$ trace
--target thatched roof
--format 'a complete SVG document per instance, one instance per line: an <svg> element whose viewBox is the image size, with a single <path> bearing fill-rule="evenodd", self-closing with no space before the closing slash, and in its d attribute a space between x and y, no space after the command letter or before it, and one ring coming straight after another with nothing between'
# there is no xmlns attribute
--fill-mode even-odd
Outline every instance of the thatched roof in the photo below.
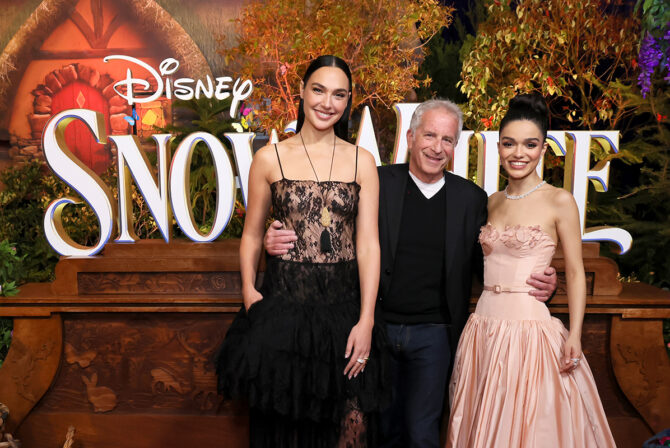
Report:
<svg viewBox="0 0 670 448"><path fill-rule="evenodd" d="M235 26L234 21L239 15L245 4L245 0L156 0L188 33L206 58L211 69L215 75L230 74L230 67L226 66L223 57L217 52L222 48L219 39L223 39L227 45L235 44Z"/></svg>
<svg viewBox="0 0 670 448"><path fill-rule="evenodd" d="M0 49L4 49L7 44L25 21L29 18L30 14L35 10L42 0L10 0L12 2L6 1L1 5L2 11L0 15Z"/></svg>
<svg viewBox="0 0 670 448"><path fill-rule="evenodd" d="M0 116L3 116L11 102L12 96L20 79L31 59L30 55L37 50L58 25L64 21L79 0L44 0L38 5L15 33L0 55ZM163 39L171 54L181 61L180 67L185 75L194 78L201 78L212 73L206 60L199 48L180 24L154 0L115 0L127 10L130 17L135 17L143 29L150 34ZM6 123L6 116L2 121Z"/></svg>

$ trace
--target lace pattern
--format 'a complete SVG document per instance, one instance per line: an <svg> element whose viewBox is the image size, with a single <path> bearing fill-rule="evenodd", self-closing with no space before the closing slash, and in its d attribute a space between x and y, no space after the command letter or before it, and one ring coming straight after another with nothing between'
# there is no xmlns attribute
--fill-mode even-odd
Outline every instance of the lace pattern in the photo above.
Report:
<svg viewBox="0 0 670 448"><path fill-rule="evenodd" d="M293 229L298 237L294 248L287 254L280 257L284 260L318 263L333 263L355 259L355 249L354 232L360 186L355 182L299 180L282 179L271 184L273 215L274 219L281 221L287 229ZM324 205L324 199L331 218L331 224L328 228L333 249L331 252L323 253L320 246L320 237L324 228L321 223L321 212Z"/></svg>
<svg viewBox="0 0 670 448"><path fill-rule="evenodd" d="M368 446L367 441L367 419L365 415L360 409L356 400L348 400L347 405L347 411L343 420L339 440L337 446L339 448L364 448Z"/></svg>

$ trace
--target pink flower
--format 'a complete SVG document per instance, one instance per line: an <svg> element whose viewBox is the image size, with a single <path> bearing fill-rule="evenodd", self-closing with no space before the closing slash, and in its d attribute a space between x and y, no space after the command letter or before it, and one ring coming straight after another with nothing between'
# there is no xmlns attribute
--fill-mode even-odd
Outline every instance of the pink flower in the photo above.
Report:
<svg viewBox="0 0 670 448"><path fill-rule="evenodd" d="M542 237L543 233L539 225L531 226L525 226L518 225L514 226L507 226L501 237L504 241L506 247L518 249L526 245L532 248L535 247Z"/></svg>
<svg viewBox="0 0 670 448"><path fill-rule="evenodd" d="M481 227L480 231L479 240L483 242L483 240L492 242L498 239L499 235L496 229L492 224L489 223Z"/></svg>
<svg viewBox="0 0 670 448"><path fill-rule="evenodd" d="M492 250L492 244L498 239L499 235L497 231L494 226L490 224L485 224L487 225L481 227L480 231L479 240L482 246L483 252L486 255L490 254Z"/></svg>

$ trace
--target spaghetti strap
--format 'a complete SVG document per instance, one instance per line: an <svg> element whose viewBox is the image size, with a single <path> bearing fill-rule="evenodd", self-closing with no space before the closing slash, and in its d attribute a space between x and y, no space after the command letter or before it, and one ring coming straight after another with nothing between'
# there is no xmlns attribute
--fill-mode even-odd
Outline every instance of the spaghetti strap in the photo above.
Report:
<svg viewBox="0 0 670 448"><path fill-rule="evenodd" d="M274 144L275 151L276 153L279 166L282 177L282 179L286 179L285 178L282 167L278 152L277 145L278 144Z"/></svg>
<svg viewBox="0 0 670 448"><path fill-rule="evenodd" d="M355 169L354 182L356 182L357 176L357 166L358 158L359 146L356 146L356 154L355 165Z"/></svg>

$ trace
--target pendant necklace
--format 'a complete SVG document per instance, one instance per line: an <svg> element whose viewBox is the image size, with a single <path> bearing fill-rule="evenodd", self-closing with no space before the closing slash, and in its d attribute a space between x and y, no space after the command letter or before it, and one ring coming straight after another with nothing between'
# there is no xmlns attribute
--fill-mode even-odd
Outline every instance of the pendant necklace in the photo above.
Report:
<svg viewBox="0 0 670 448"><path fill-rule="evenodd" d="M514 200L518 200L524 198L532 193L538 189L546 183L547 182L543 180L537 185L528 191L522 194L518 195L512 195L508 194L507 189L507 187L505 188L504 193L506 199Z"/></svg>
<svg viewBox="0 0 670 448"><path fill-rule="evenodd" d="M326 205L325 197L323 189L319 188L321 194L322 204L320 223L324 228L321 234L320 239L321 251L325 253L332 252L331 236L328 230L331 224L331 217ZM304 149L311 167L315 176L318 186L320 187L321 184L308 152L301 133L299 133L301 140ZM331 178L336 144L336 137L334 134L334 138L328 182L330 182Z"/></svg>

